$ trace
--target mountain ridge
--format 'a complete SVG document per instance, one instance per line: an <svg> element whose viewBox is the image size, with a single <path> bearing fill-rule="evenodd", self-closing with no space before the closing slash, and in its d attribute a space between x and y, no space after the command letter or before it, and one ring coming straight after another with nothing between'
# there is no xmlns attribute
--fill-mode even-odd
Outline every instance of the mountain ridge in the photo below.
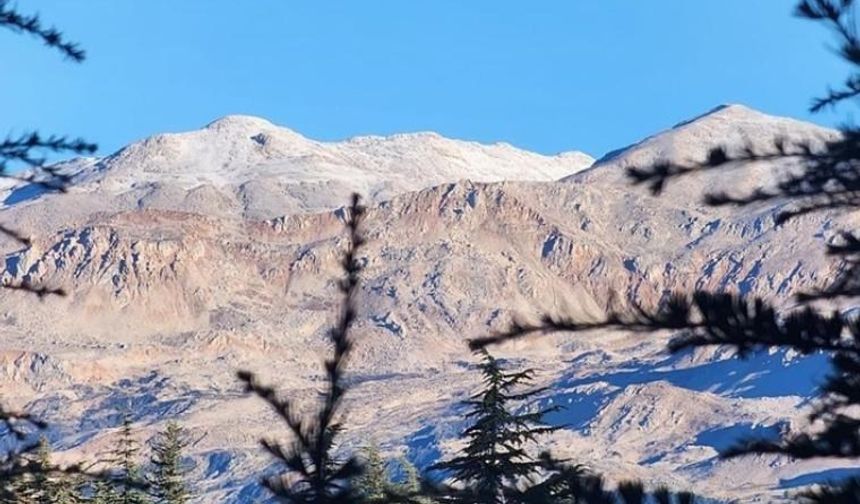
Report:
<svg viewBox="0 0 860 504"><path fill-rule="evenodd" d="M610 164L615 160L625 154L657 144L677 142L676 136L688 134L703 137L708 148L726 144L730 147L742 147L740 140L745 140L761 148L772 147L772 140L783 137L791 141L792 137L806 139L818 137L828 138L838 134L838 131L811 123L787 117L770 115L741 104L723 104L695 117L682 121L620 149L616 149L595 160L591 169ZM674 161L681 162L700 161L706 148L691 153L690 159L683 159L684 155ZM794 128L799 129L802 133L799 137L791 134ZM721 136L728 129L734 130L729 135ZM660 152L665 156L672 157L670 153ZM573 174L567 179L573 179L578 174Z"/></svg>
<svg viewBox="0 0 860 504"><path fill-rule="evenodd" d="M117 190L108 183L83 184L64 195L45 195L0 209L0 217L34 235L31 247L8 249L2 278L67 287L70 296L39 303L0 291L0 325L5 331L0 391L53 422L66 457L99 451L109 440L104 431L117 425L109 409L135 405L135 420L146 437L171 415L206 435L190 449L203 502L237 502L258 490L256 477L268 464L255 441L278 421L261 403L241 395L233 377L236 369L252 369L299 400L313 399L325 346L324 333L335 314L336 282L344 238L339 210L345 202L325 182L304 185L305 206L273 205L284 193L227 192L209 183L186 189L153 179ZM697 199L707 180L679 181L680 191L658 199L624 182L623 166L657 155L633 150L598 168L564 180L480 182L459 178L370 200L365 225L364 272L349 379L356 385L346 404L350 414L345 447L375 436L385 451L428 463L428 453L445 454L457 446L451 436L463 426L455 405L477 382L464 339L507 327L510 320L548 313L598 318L607 310L657 304L668 292L698 288L767 297L790 309L794 292L818 286L840 268L825 256L821 245L838 229L860 224L860 214L834 212L807 216L776 227L774 204L748 209L705 207ZM745 465L716 458L716 448L731 432L799 425L814 389L810 383L823 371L821 359L766 353L749 362L716 348L671 357L665 354L666 333L647 337L607 331L596 334L553 335L494 348L498 355L538 369L538 384L550 387L541 400L570 407L553 421L566 426L546 443L559 454L594 468L614 481L637 477L726 499L770 500L781 494L780 482L834 466L835 462L791 461L767 455ZM713 133L739 119L731 109L703 124L701 118L683 127L709 133L685 137L672 156L707 150L719 136ZM788 123L796 137L819 133L818 127L758 117L755 122L764 146ZM253 133L263 123L232 118L214 128L246 128ZM302 168L325 167L326 158L310 157ZM748 180L728 176L723 182L741 190ZM356 143L371 151L380 147L374 139ZM146 166L129 164L131 172L144 175ZM431 148L416 157L441 156ZM701 408L687 412L682 407L695 402ZM432 158L421 167L448 161Z"/></svg>

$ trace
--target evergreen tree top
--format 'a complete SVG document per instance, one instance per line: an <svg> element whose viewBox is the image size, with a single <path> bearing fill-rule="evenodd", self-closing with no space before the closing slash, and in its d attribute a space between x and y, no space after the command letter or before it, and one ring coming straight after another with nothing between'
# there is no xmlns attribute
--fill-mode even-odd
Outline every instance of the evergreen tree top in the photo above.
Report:
<svg viewBox="0 0 860 504"><path fill-rule="evenodd" d="M470 409L465 416L471 423L460 436L468 442L460 455L434 465L431 470L442 471L455 483L463 486L459 498L487 503L505 502L522 496L521 484L536 481L544 462L530 455L527 445L536 441L538 436L557 430L542 423L543 415L557 408L551 408L521 413L516 412L510 403L528 401L541 393L544 389L517 391L520 387L530 385L534 370L510 371L503 369L501 363L486 351L480 351L481 362L478 367L483 375L482 389L463 403Z"/></svg>

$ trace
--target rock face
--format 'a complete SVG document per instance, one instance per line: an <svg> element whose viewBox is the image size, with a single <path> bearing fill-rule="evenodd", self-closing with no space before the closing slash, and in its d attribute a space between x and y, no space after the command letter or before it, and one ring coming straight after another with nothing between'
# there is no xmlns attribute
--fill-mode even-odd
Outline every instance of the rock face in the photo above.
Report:
<svg viewBox="0 0 860 504"><path fill-rule="evenodd" d="M707 187L738 191L776 179L778 167L763 165L741 175L702 174L681 181L657 198L627 184L623 168L664 158L695 159L722 142L767 147L776 137L826 139L836 132L730 105L598 160L576 153L547 158L502 145L483 146L425 134L359 138L333 144L312 141L260 119L230 116L193 133L155 136L103 159L77 160L63 165L77 180L69 195L39 195L24 187L8 187L1 218L35 234L32 247L7 253L3 277L66 286L71 296L39 302L0 290L0 319L4 331L0 379L3 395L56 422L55 436L71 457L99 452L125 409L131 409L145 438L168 418L176 417L198 434L192 449L201 502L247 502L256 491L254 475L268 463L255 442L278 422L256 399L242 396L234 379L236 369L256 370L294 396L312 401L319 378L325 331L333 319L339 254L344 244L341 206L351 190L362 190L372 199L366 223L365 271L351 372L347 447L374 439L425 464L447 451L462 421L453 406L477 384L464 339L504 327L511 319L549 312L597 318L608 308L655 304L670 291L702 288L769 297L790 308L793 293L826 283L839 268L824 257L823 245L836 230L857 226L857 214L812 215L774 227L775 205L741 209L704 207L699 197ZM567 406L551 420L569 426L547 441L553 449L616 479L638 477L725 498L771 500L803 481L802 474L839 467L832 462L792 462L776 457L721 462L715 454L738 434L768 433L798 425L826 361L819 356L803 358L776 352L741 361L721 348L672 356L663 353L667 336L606 333L525 340L495 350L516 364L537 367L541 382L552 387L543 400Z"/></svg>

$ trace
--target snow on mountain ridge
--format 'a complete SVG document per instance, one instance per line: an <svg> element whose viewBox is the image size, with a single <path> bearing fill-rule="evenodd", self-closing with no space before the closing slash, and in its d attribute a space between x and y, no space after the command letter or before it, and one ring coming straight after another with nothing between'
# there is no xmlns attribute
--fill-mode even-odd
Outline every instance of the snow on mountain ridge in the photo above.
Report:
<svg viewBox="0 0 860 504"><path fill-rule="evenodd" d="M241 114L228 114L212 121L205 126L204 129L225 130L240 128L244 129L273 128L277 127L273 123L263 118L257 116ZM283 130L287 130L289 128L279 127Z"/></svg>
<svg viewBox="0 0 860 504"><path fill-rule="evenodd" d="M628 168L646 168L665 161L687 165L704 162L712 149L719 147L724 148L730 155L739 155L749 148L758 153L773 153L778 139L790 145L809 142L814 148L839 137L840 133L836 130L790 118L768 115L742 105L722 105L692 119L684 121L624 148L613 151L599 159L589 168L562 178L562 183L607 184L650 195L649 189L644 186L632 186L627 173ZM664 187L659 199L676 202L679 207L700 206L705 193L724 192L737 196L746 194L753 189L773 187L797 166L796 160L784 159L737 164L730 164L718 170L704 170L674 179ZM770 207L780 203L773 202Z"/></svg>
<svg viewBox="0 0 860 504"><path fill-rule="evenodd" d="M256 176L281 176L286 183L322 179L341 180L363 174L377 179L384 176L440 183L444 181L468 178L482 181L517 180L548 180L586 168L594 159L582 153L567 153L563 156L543 156L502 144L487 145L450 139L431 132L410 133L387 136L359 136L336 142L316 141L257 117L230 115L209 123L205 128L191 132L159 134L134 143L101 160L100 181L122 187L159 177L150 174L168 174L177 177L176 183L191 187L201 183L220 185L244 182ZM319 174L320 168L343 168Z"/></svg>
<svg viewBox="0 0 860 504"><path fill-rule="evenodd" d="M818 125L786 117L770 115L740 104L723 104L705 113L679 123L626 147L612 151L595 161L591 169L614 165L619 159L627 166L634 163L644 166L659 160L670 160L678 162L699 161L713 147L724 146L730 149L743 147L749 145L762 150L772 148L774 139L781 138L788 140L809 140L833 138L838 132ZM565 179L572 180L579 174L572 174Z"/></svg>
<svg viewBox="0 0 860 504"><path fill-rule="evenodd" d="M140 208L154 203L164 209L193 210L200 208L221 208L225 213L238 212L242 217L269 218L292 213L330 210L343 204L352 192L359 192L376 202L387 200L396 195L462 179L486 182L510 180L531 181L551 181L591 166L594 158L579 152L569 152L554 156L545 156L520 149L504 143L488 144L450 139L431 132L407 133L388 136L360 136L341 141L326 142L309 139L294 131L253 116L229 115L214 121L201 129L189 132L158 134L131 144L104 158L65 162L64 171L73 175L75 194L96 194L123 207L133 203ZM3 201L8 205L39 197L40 193L19 185L8 189Z"/></svg>

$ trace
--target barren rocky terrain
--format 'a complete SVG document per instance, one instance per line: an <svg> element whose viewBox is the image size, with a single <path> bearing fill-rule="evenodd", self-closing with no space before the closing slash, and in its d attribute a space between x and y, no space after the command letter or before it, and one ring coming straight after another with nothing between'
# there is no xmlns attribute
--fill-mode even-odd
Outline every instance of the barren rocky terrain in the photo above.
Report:
<svg viewBox="0 0 860 504"><path fill-rule="evenodd" d="M654 304L671 291L704 288L768 297L791 309L793 293L826 283L841 267L823 254L823 246L838 229L857 228L857 213L808 215L778 227L773 222L781 203L742 208L708 208L700 202L705 190L743 191L752 185L773 183L788 167L763 164L747 170L699 174L677 181L660 198L628 183L623 169L664 159L697 160L715 145L767 147L777 138L823 140L837 132L737 106L724 106L597 160L578 152L543 157L505 144L487 145L446 139L432 133L357 138L335 143L316 142L257 118L229 116L195 132L154 136L104 158L71 160L62 166L75 180L69 194L43 194L34 186L6 184L0 220L35 236L28 249L7 243L3 277L66 287L69 297L38 300L13 292L0 292L0 390L6 400L48 418L65 460L94 456L106 448L124 410L132 413L143 441L171 417L193 430L191 453L201 502L252 502L260 495L254 479L269 463L256 442L262 434L287 435L260 400L241 394L235 370L252 369L293 396L312 401L320 379L325 330L333 319L338 255L343 246L343 205L356 189L368 198L366 262L355 353L351 361L346 447L378 441L388 453L403 453L423 465L452 449L463 418L456 403L473 390L478 378L464 340L504 327L512 319L551 313L598 318L609 308ZM808 483L818 472L837 477L845 462L793 462L775 455L723 462L715 453L740 434L772 434L802 425L804 411L825 368L825 359L770 352L742 361L721 348L668 356L664 336L603 332L526 339L494 349L514 365L536 367L541 385L552 385L542 401L566 406L550 420L567 426L547 441L553 450L606 474L610 481L633 476L717 497L766 502Z"/></svg>

